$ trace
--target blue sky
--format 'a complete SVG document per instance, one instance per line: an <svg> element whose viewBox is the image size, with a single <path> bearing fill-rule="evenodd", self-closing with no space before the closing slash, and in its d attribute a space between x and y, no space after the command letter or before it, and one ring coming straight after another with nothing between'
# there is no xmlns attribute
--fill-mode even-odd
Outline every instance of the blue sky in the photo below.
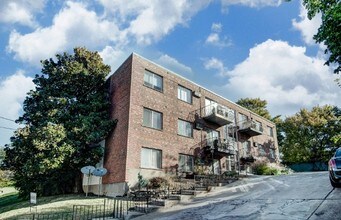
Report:
<svg viewBox="0 0 341 220"><path fill-rule="evenodd" d="M305 10L301 5L301 1L283 2L279 0L179 0L175 1L159 0L98 0L94 1L86 0L53 1L43 0L2 0L0 8L0 146L8 143L13 130L19 126L13 122L22 112L22 103L27 92L34 87L32 80L35 74L39 74L41 69L40 60L52 57L57 53L65 51L71 52L75 46L84 46L91 50L99 51L105 63L111 65L113 72L133 51L233 101L248 97L266 99L272 115L290 116L303 108L310 108L314 106L328 104L341 106L340 89L333 81L335 77L331 69L324 65L326 58L323 52L325 46L315 44L312 38L321 22L320 15L312 20L307 19Z"/></svg>

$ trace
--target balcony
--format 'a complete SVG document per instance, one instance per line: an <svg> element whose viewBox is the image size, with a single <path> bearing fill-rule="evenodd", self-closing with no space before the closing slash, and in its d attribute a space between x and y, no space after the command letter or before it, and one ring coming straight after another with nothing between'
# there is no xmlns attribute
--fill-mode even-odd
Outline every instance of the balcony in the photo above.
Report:
<svg viewBox="0 0 341 220"><path fill-rule="evenodd" d="M240 158L240 162L244 164L249 164L254 162L257 160L251 155L244 155Z"/></svg>
<svg viewBox="0 0 341 220"><path fill-rule="evenodd" d="M263 132L263 128L261 124L256 122L257 121L249 120L241 123L240 122L239 128L239 132L247 134L250 136L254 136L261 135Z"/></svg>
<svg viewBox="0 0 341 220"><path fill-rule="evenodd" d="M223 126L234 122L234 112L231 110L221 105L211 105L209 106L205 106L204 109L204 119L210 122L212 122L219 125L219 126Z"/></svg>
<svg viewBox="0 0 341 220"><path fill-rule="evenodd" d="M215 138L213 139L207 139L205 148L206 154L213 154L213 158L216 159L220 159L223 157L236 154L237 144L235 140L231 138L232 139L225 139Z"/></svg>

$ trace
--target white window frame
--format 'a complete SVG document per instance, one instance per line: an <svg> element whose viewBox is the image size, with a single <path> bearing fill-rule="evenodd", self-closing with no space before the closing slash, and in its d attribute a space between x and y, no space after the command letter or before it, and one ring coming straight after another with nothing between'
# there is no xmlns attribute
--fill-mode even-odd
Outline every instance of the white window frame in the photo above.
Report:
<svg viewBox="0 0 341 220"><path fill-rule="evenodd" d="M251 154L251 142L249 141L246 141L242 142L242 150L243 156L250 156Z"/></svg>
<svg viewBox="0 0 341 220"><path fill-rule="evenodd" d="M256 128L258 131L262 131L262 123L256 120L255 121Z"/></svg>
<svg viewBox="0 0 341 220"><path fill-rule="evenodd" d="M163 92L163 77L148 70L145 70L144 75L144 85L155 90L160 91L158 92Z"/></svg>
<svg viewBox="0 0 341 220"><path fill-rule="evenodd" d="M141 168L160 169L162 169L162 151L157 149L142 147L141 152Z"/></svg>
<svg viewBox="0 0 341 220"><path fill-rule="evenodd" d="M179 99L190 104L192 104L192 92L191 90L184 87L180 85L178 85L178 99Z"/></svg>
<svg viewBox="0 0 341 220"><path fill-rule="evenodd" d="M143 110L143 126L144 126L159 130L162 130L163 126L163 114L161 112L155 111L151 109L144 107ZM150 121L147 120L146 115L148 113L150 113ZM160 116L160 124L158 127L158 121L157 117Z"/></svg>
<svg viewBox="0 0 341 220"><path fill-rule="evenodd" d="M269 126L268 127L268 135L271 137L275 136L274 135L273 131L273 127Z"/></svg>
<svg viewBox="0 0 341 220"><path fill-rule="evenodd" d="M193 172L194 170L194 156L190 155L183 154L179 154L179 164L178 168L180 172Z"/></svg>
<svg viewBox="0 0 341 220"><path fill-rule="evenodd" d="M187 137L193 137L193 127L192 123L189 122L184 120L178 119L178 135L184 136Z"/></svg>

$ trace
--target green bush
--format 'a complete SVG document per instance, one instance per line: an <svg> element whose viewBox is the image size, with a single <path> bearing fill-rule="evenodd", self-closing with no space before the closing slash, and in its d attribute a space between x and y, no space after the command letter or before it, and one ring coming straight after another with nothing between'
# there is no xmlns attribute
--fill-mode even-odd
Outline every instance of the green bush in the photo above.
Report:
<svg viewBox="0 0 341 220"><path fill-rule="evenodd" d="M253 170L254 174L259 175L277 175L279 174L279 170L277 168L271 167L270 167L266 164L268 163L262 162L258 163L255 163L252 168L253 168Z"/></svg>
<svg viewBox="0 0 341 220"><path fill-rule="evenodd" d="M154 177L150 179L149 178L149 182L148 187L153 188L159 188L164 187L168 185L168 180L162 177Z"/></svg>
<svg viewBox="0 0 341 220"><path fill-rule="evenodd" d="M15 183L12 181L13 173L11 171L7 170L0 170L0 187L4 187L11 186Z"/></svg>
<svg viewBox="0 0 341 220"><path fill-rule="evenodd" d="M223 177L229 178L233 178L238 176L238 173L237 172L233 170L234 171L226 171L223 173Z"/></svg>

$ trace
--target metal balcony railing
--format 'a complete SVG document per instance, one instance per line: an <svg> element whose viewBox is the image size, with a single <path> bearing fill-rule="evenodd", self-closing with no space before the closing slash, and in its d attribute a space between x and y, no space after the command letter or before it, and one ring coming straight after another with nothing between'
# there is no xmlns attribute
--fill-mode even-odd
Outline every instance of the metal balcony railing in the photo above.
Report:
<svg viewBox="0 0 341 220"><path fill-rule="evenodd" d="M242 132L249 134L251 136L261 135L263 132L263 128L261 123L257 123L256 121L252 120L247 120L247 121L239 123L239 131Z"/></svg>
<svg viewBox="0 0 341 220"><path fill-rule="evenodd" d="M206 148L207 146L209 151L210 150L214 153L220 153L228 155L232 155L236 154L237 149L237 145L236 141L232 138L227 139L217 138L213 138L209 139L206 139L205 142Z"/></svg>
<svg viewBox="0 0 341 220"><path fill-rule="evenodd" d="M223 106L218 104L214 104L214 105L205 106L203 109L203 118L208 121L215 123L221 126L235 122L234 121L234 111Z"/></svg>

